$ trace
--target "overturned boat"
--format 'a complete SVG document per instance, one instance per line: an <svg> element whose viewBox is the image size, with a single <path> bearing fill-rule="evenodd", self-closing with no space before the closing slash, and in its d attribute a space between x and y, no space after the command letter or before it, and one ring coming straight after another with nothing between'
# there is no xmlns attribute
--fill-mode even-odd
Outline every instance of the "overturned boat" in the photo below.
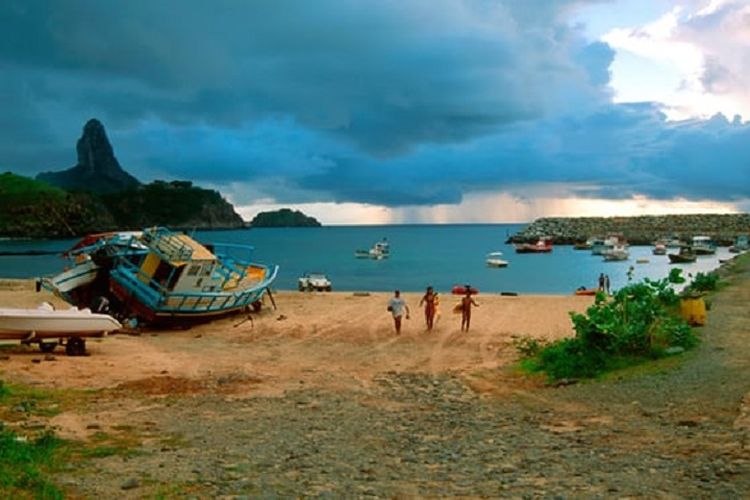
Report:
<svg viewBox="0 0 750 500"><path fill-rule="evenodd" d="M83 307L104 303L119 317L132 318L149 323L203 321L252 307L259 310L262 298L277 275L278 266L255 263L250 260L251 246L231 244L202 245L187 235L162 228L151 228L141 232L117 233L106 233L97 238L87 237L66 254L74 261L73 267L54 277L42 279L41 285L74 306Z"/></svg>

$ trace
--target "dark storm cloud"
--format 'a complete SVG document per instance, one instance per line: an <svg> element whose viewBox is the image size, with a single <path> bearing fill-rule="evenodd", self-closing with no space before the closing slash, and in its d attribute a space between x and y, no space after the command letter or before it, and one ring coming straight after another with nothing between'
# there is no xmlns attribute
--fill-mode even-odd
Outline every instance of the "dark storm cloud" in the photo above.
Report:
<svg viewBox="0 0 750 500"><path fill-rule="evenodd" d="M234 202L249 203L261 196L286 203L314 201L351 201L393 206L456 203L469 191L514 189L542 182L586 186L583 195L621 198L639 194L663 198L681 196L730 200L748 197L749 127L720 119L670 124L654 105L611 105L608 70L615 54L605 43L588 43L564 18L577 1L379 1L331 0L262 2L177 0L113 2L94 0L44 2L31 0L0 3L0 103L7 112L0 115L0 166L27 173L71 166L76 139L85 120L94 115L104 121L122 164L139 178L185 178L232 188Z"/></svg>
<svg viewBox="0 0 750 500"><path fill-rule="evenodd" d="M380 156L399 154L419 143L457 141L492 132L499 125L537 117L547 112L597 99L602 79L589 79L573 52L577 36L555 18L563 7L576 2L412 1L363 2L348 0L250 2L158 1L103 2L98 0L45 2L24 0L0 4L0 59L10 65L47 71L48 87L38 90L38 98L66 102L73 108L94 107L116 127L133 119L155 116L171 124L204 122L224 127L271 116L285 115L312 129L326 131Z"/></svg>

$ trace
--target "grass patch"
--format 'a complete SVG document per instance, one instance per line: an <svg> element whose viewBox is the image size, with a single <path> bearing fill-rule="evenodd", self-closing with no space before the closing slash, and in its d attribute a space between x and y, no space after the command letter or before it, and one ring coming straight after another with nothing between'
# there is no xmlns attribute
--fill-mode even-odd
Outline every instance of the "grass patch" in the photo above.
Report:
<svg viewBox="0 0 750 500"><path fill-rule="evenodd" d="M691 351L679 356L671 356L649 360L649 362L642 362L645 360L639 360L638 362L627 364L618 368L613 368L612 370L601 375L600 379L604 381L609 380L617 380L642 377L642 376L663 375L668 373L679 367L695 355L695 351Z"/></svg>
<svg viewBox="0 0 750 500"><path fill-rule="evenodd" d="M54 499L63 498L62 491L46 477L49 472L60 467L62 455L63 442L50 433L46 433L33 440L27 441L22 439L15 433L0 426L0 489L4 498L35 498Z"/></svg>
<svg viewBox="0 0 750 500"><path fill-rule="evenodd" d="M21 420L33 416L49 418L53 417L68 409L73 408L84 403L86 396L84 392L75 390L57 390L53 391L16 384L6 383L0 380L0 419L7 422Z"/></svg>
<svg viewBox="0 0 750 500"><path fill-rule="evenodd" d="M112 456L118 456L133 457L142 453L139 449L141 445L141 440L139 436L131 432L127 432L112 434L100 431L92 435L88 443L80 443L71 449L73 459L81 460L102 458Z"/></svg>

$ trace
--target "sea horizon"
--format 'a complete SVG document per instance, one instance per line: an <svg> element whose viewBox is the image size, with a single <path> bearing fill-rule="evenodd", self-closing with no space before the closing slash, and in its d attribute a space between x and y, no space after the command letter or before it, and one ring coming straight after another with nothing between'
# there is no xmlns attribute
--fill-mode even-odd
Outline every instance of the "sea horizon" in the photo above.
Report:
<svg viewBox="0 0 750 500"><path fill-rule="evenodd" d="M673 267L666 256L652 256L649 246L632 246L630 260L617 262L604 262L600 256L592 256L589 251L574 250L571 245L556 245L550 254L517 254L507 238L522 228L525 224L417 224L326 226L311 228L261 228L188 232L200 242L241 244L253 246L253 260L265 264L277 264L281 268L272 288L282 290L296 290L298 278L307 272L320 272L329 276L336 291L390 291L397 289L407 292L421 291L429 285L444 293L456 285L470 284L485 292L560 295L572 294L579 287L594 288L600 273L610 274L613 289L620 288L628 282L628 269L633 266L633 280L664 278ZM0 253L29 250L48 252L48 255L0 255L0 277L13 279L55 275L68 263L57 254L70 248L79 238L62 240L26 240L0 241ZM701 257L695 264L680 265L687 273L707 272L719 266L719 260L730 257L727 247L720 247L716 255ZM384 238L390 242L391 258L380 260L355 258L354 251L367 249ZM507 268L496 269L487 267L485 260L487 253L501 251L510 264ZM636 264L644 258L648 263Z"/></svg>

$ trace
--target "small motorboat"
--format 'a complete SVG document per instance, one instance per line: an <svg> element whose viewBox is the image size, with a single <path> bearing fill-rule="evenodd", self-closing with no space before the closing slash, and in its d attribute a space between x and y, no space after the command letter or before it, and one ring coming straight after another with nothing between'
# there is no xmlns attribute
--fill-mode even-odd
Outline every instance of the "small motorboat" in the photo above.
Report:
<svg viewBox="0 0 750 500"><path fill-rule="evenodd" d="M43 352L50 352L59 344L64 344L68 355L85 355L85 337L100 337L121 328L121 324L110 315L93 313L88 308L80 309L73 307L66 310L55 310L51 304L45 302L36 309L12 309L6 308L0 309L0 339L7 340L19 340L26 344L37 343ZM53 338L56 342L44 342Z"/></svg>
<svg viewBox="0 0 750 500"><path fill-rule="evenodd" d="M697 258L696 254L690 246L681 246L679 253L672 253L667 255L671 263L691 263L695 262Z"/></svg>
<svg viewBox="0 0 750 500"><path fill-rule="evenodd" d="M746 235L737 236L733 244L728 248L729 252L734 253L740 253L746 251L750 249L750 244Z"/></svg>
<svg viewBox="0 0 750 500"><path fill-rule="evenodd" d="M616 245L609 249L604 250L602 254L604 261L623 261L629 259L629 252L625 245Z"/></svg>
<svg viewBox="0 0 750 500"><path fill-rule="evenodd" d="M573 248L575 250L590 250L593 246L594 241L593 239L589 239L585 241L579 241L574 243Z"/></svg>
<svg viewBox="0 0 750 500"><path fill-rule="evenodd" d="M515 248L516 253L550 253L553 249L552 239L548 237L543 237L538 239L536 243L521 243L516 245Z"/></svg>
<svg viewBox="0 0 750 500"><path fill-rule="evenodd" d="M658 242L654 244L652 251L653 256L654 255L666 255L667 253L667 248L666 243Z"/></svg>
<svg viewBox="0 0 750 500"><path fill-rule="evenodd" d="M692 249L696 255L711 255L716 253L716 245L709 236L694 236L692 242Z"/></svg>
<svg viewBox="0 0 750 500"><path fill-rule="evenodd" d="M487 254L485 261L487 266L490 267L500 268L508 266L508 261L502 259L503 253L498 251L499 252L492 252Z"/></svg>
<svg viewBox="0 0 750 500"><path fill-rule="evenodd" d="M617 233L612 233L604 239L599 238L592 241L591 251L592 255L603 255L619 245L622 246L626 245L626 240L623 234Z"/></svg>
<svg viewBox="0 0 750 500"><path fill-rule="evenodd" d="M380 260L388 258L390 255L390 246L386 238L384 238L380 241L375 243L369 250L359 249L355 251L355 258L369 259Z"/></svg>

